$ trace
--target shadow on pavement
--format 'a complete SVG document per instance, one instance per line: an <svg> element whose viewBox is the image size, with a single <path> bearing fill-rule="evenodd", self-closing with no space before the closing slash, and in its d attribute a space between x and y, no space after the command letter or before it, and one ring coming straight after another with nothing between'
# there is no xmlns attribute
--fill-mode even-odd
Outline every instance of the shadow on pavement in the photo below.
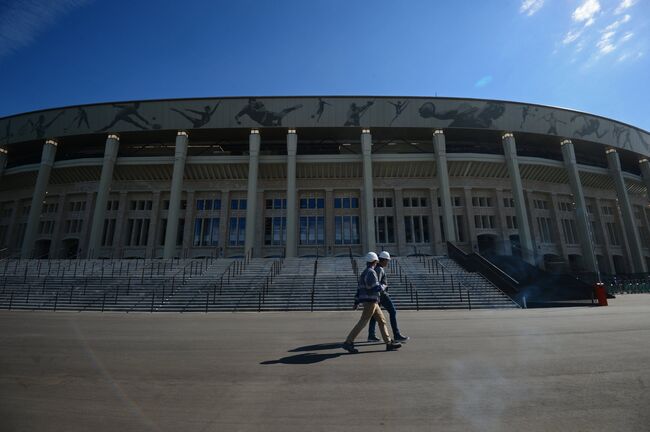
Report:
<svg viewBox="0 0 650 432"><path fill-rule="evenodd" d="M312 364L346 355L352 354L347 352L325 353L304 352L304 353L288 356L275 360L271 360L260 362L261 365L280 364ZM319 344L299 347L288 351L290 352L315 351L335 349L342 349L342 343L328 343L326 344ZM384 350L373 350L371 351L362 351L351 355L367 354L371 353L384 352ZM362 346L383 345L383 343L363 343L359 344L354 344L358 347Z"/></svg>
<svg viewBox="0 0 650 432"><path fill-rule="evenodd" d="M330 343L311 345L299 347L289 350L289 352L316 351L335 349L342 349L342 345L341 341L336 343ZM383 342L356 342L355 345L356 346L383 345Z"/></svg>

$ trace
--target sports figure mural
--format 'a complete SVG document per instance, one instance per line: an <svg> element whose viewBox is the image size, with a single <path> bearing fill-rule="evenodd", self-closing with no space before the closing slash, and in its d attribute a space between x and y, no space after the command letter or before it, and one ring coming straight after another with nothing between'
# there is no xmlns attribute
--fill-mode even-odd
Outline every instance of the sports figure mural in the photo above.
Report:
<svg viewBox="0 0 650 432"><path fill-rule="evenodd" d="M213 115L220 104L220 101L212 108L207 104L202 111L191 109L183 110L189 113L198 115L200 117L194 117L187 114L175 108L169 109L177 113L192 123L194 129L196 129L201 127L208 123Z"/></svg>
<svg viewBox="0 0 650 432"><path fill-rule="evenodd" d="M324 101L323 98L319 97L318 100L318 106L316 112L310 116L312 119L316 118L317 123L319 122L323 114L326 105L331 107L331 104L327 102Z"/></svg>
<svg viewBox="0 0 650 432"><path fill-rule="evenodd" d="M605 136L609 131L606 131L602 133L599 133L600 123L597 119L580 114L577 114L571 117L570 122L573 123L576 119L581 118L584 122L583 127L573 132L573 134L582 137L593 134L599 139Z"/></svg>
<svg viewBox="0 0 650 432"><path fill-rule="evenodd" d="M301 104L286 108L279 112L275 112L267 110L263 102L259 101L255 98L249 98L247 105L243 107L235 117L236 124L241 124L240 118L245 115L262 126L282 126L282 120L286 115L295 110L302 108L303 105Z"/></svg>
<svg viewBox="0 0 650 432"><path fill-rule="evenodd" d="M438 110L433 102L425 102L419 109L419 113L422 118L435 118L439 120L453 120L446 127L450 127L490 128L495 120L499 119L505 113L505 106L503 103L489 102L482 108L466 103L462 103L454 109L443 111Z"/></svg>
<svg viewBox="0 0 650 432"><path fill-rule="evenodd" d="M35 133L36 137L40 139L45 137L48 128L54 124L64 113L66 111L59 111L50 121L46 123L45 119L45 115L40 114L37 121L35 122L30 119L20 128L19 132L22 136L26 127L30 127L32 133Z"/></svg>
<svg viewBox="0 0 650 432"><path fill-rule="evenodd" d="M359 107L355 102L351 103L347 113L347 119L343 126L360 126L360 119L365 113L374 103L374 101L369 101L365 104Z"/></svg>
<svg viewBox="0 0 650 432"><path fill-rule="evenodd" d="M399 101L396 103L392 103L394 102L387 101L387 103L393 106L395 110L395 114L391 121L390 120L390 125L392 125L395 120L402 114L407 105L408 105L409 101Z"/></svg>
<svg viewBox="0 0 650 432"><path fill-rule="evenodd" d="M98 132L103 132L108 130L120 122L125 122L135 126L140 129L147 129L152 126L147 119L137 112L140 106L140 102L135 102L131 104L112 104L113 107L119 109L114 118L109 124L97 131ZM139 124L133 117L134 117L146 125Z"/></svg>

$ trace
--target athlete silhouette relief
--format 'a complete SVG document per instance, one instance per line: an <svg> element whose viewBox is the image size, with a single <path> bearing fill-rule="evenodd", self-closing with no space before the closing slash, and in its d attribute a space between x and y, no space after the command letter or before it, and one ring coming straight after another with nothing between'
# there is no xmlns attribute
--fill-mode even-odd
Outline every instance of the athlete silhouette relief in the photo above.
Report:
<svg viewBox="0 0 650 432"><path fill-rule="evenodd" d="M374 104L374 101L369 101L362 106L358 106L354 101L350 106L347 113L347 119L343 126L360 126L360 118L364 115L368 108Z"/></svg>
<svg viewBox="0 0 650 432"><path fill-rule="evenodd" d="M595 134L598 139L602 138L610 131L606 131L601 134L599 131L600 125L598 120L593 118L589 118L582 114L577 114L572 117L570 121L573 123L577 118L583 118L584 123L581 129L574 131L574 135L579 135L577 136L583 137L587 135Z"/></svg>
<svg viewBox="0 0 650 432"><path fill-rule="evenodd" d="M543 121L544 120L548 123L549 127L547 134L559 135L558 134L557 127L557 123L561 123L566 125L567 123L558 119L554 116L553 112L550 112L548 115L541 117Z"/></svg>
<svg viewBox="0 0 650 432"><path fill-rule="evenodd" d="M191 109L185 109L185 111L194 114L196 114L200 117L192 117L177 109L171 108L170 110L175 112L179 114L185 118L193 124L193 128L199 128L203 126L209 122L212 116L220 104L220 101L212 108L207 104L202 111Z"/></svg>
<svg viewBox="0 0 650 432"><path fill-rule="evenodd" d="M391 126L395 120L402 114L407 105L408 105L409 101L399 101L395 103L388 101L387 103L391 105L395 108L395 114L393 118L390 123Z"/></svg>
<svg viewBox="0 0 650 432"><path fill-rule="evenodd" d="M131 104L112 104L112 106L119 109L111 123L100 129L96 132L101 132L106 131L122 121L133 125L141 129L147 129L147 127L152 125L143 116L138 113L138 110L140 106L140 102L135 102ZM146 126L142 125L131 117L135 117L146 125Z"/></svg>
<svg viewBox="0 0 650 432"><path fill-rule="evenodd" d="M617 146L630 149L632 148L632 144L630 134L630 128L614 125L612 131L612 133L616 140ZM624 140L622 146L620 141L623 136Z"/></svg>
<svg viewBox="0 0 650 432"><path fill-rule="evenodd" d="M47 129L60 117L63 115L64 111L60 111L59 113L52 118L49 122L45 123L45 117L43 114L39 115L38 120L34 123L30 118L27 122L19 131L22 134L27 126L31 127L31 132L35 133L37 138L43 138L46 134Z"/></svg>
<svg viewBox="0 0 650 432"><path fill-rule="evenodd" d="M81 107L77 107L77 112L75 116L70 123L64 130L66 130L66 131L72 127L76 120L77 124L76 128L78 129L81 127L82 123L85 123L86 127L86 128L90 129L88 118L86 111Z"/></svg>
<svg viewBox="0 0 650 432"><path fill-rule="evenodd" d="M522 119L520 125L520 129L522 128L528 117L533 117L537 116L533 113L530 112L533 111L537 112L539 108L535 108L533 109L528 105L522 107Z"/></svg>
<svg viewBox="0 0 650 432"><path fill-rule="evenodd" d="M314 118L318 119L317 120L317 124L319 122L321 117L323 114L326 105L332 106L331 105L331 104L327 102L326 102L321 98L319 96L318 101L318 107L315 113L311 115L312 120Z"/></svg>
<svg viewBox="0 0 650 432"><path fill-rule="evenodd" d="M8 120L6 124L5 129L4 136L2 137L0 137L0 141L6 143L4 144L8 143L8 142L13 135L11 132L11 120Z"/></svg>
<svg viewBox="0 0 650 432"><path fill-rule="evenodd" d="M501 103L489 102L482 108L465 103L462 103L454 109L443 111L437 111L434 103L430 102L425 102L419 109L419 113L422 118L435 118L441 120L453 120L447 127L458 127L487 128L492 126L493 121L501 117L505 111L505 105Z"/></svg>
<svg viewBox="0 0 650 432"><path fill-rule="evenodd" d="M247 115L254 121L263 126L282 126L282 119L289 113L302 107L304 105L300 104L285 109L279 112L274 112L267 110L263 103L255 98L249 98L247 106L246 104L235 117L236 124L241 124L240 118L245 115Z"/></svg>

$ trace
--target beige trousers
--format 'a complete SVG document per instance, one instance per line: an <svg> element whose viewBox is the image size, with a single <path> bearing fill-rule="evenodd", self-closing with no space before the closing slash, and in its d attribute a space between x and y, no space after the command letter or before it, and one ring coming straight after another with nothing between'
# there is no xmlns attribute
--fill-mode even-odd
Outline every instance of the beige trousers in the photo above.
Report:
<svg viewBox="0 0 650 432"><path fill-rule="evenodd" d="M363 302L363 312L358 322L348 335L345 341L347 343L352 344L358 335L368 323L372 317L374 317L379 327L384 342L388 344L391 340L388 330L385 318L378 303L370 302Z"/></svg>

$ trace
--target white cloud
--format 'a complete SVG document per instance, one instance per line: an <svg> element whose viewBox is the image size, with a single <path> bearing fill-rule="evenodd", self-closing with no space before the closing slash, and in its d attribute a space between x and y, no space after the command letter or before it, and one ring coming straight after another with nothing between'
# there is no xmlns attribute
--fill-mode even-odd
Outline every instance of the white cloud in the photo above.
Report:
<svg viewBox="0 0 650 432"><path fill-rule="evenodd" d="M531 16L541 9L544 4L544 0L523 0L520 9L520 13L525 13L526 15Z"/></svg>
<svg viewBox="0 0 650 432"><path fill-rule="evenodd" d="M630 21L631 17L628 13L624 17L614 22L606 27L605 30L606 31L616 30L621 25Z"/></svg>
<svg viewBox="0 0 650 432"><path fill-rule="evenodd" d="M589 26L593 24L595 19L595 15L599 12L601 8L600 4L598 0L586 0L577 8L576 8L572 14L572 19L577 22L585 22L585 26Z"/></svg>
<svg viewBox="0 0 650 432"><path fill-rule="evenodd" d="M630 32L628 32L619 40L619 44L627 41L633 37L634 33Z"/></svg>
<svg viewBox="0 0 650 432"><path fill-rule="evenodd" d="M91 0L16 0L3 2L3 7L0 13L0 58L13 53L33 42L40 34L62 17L70 12L91 2Z"/></svg>
<svg viewBox="0 0 650 432"><path fill-rule="evenodd" d="M637 0L622 0L620 4L617 7L614 12L617 15L622 13L626 10L633 6L635 4L636 4Z"/></svg>
<svg viewBox="0 0 650 432"><path fill-rule="evenodd" d="M571 43L575 41L581 36L582 32L582 30L572 30L567 33L567 34L563 40L562 43L566 45Z"/></svg>

